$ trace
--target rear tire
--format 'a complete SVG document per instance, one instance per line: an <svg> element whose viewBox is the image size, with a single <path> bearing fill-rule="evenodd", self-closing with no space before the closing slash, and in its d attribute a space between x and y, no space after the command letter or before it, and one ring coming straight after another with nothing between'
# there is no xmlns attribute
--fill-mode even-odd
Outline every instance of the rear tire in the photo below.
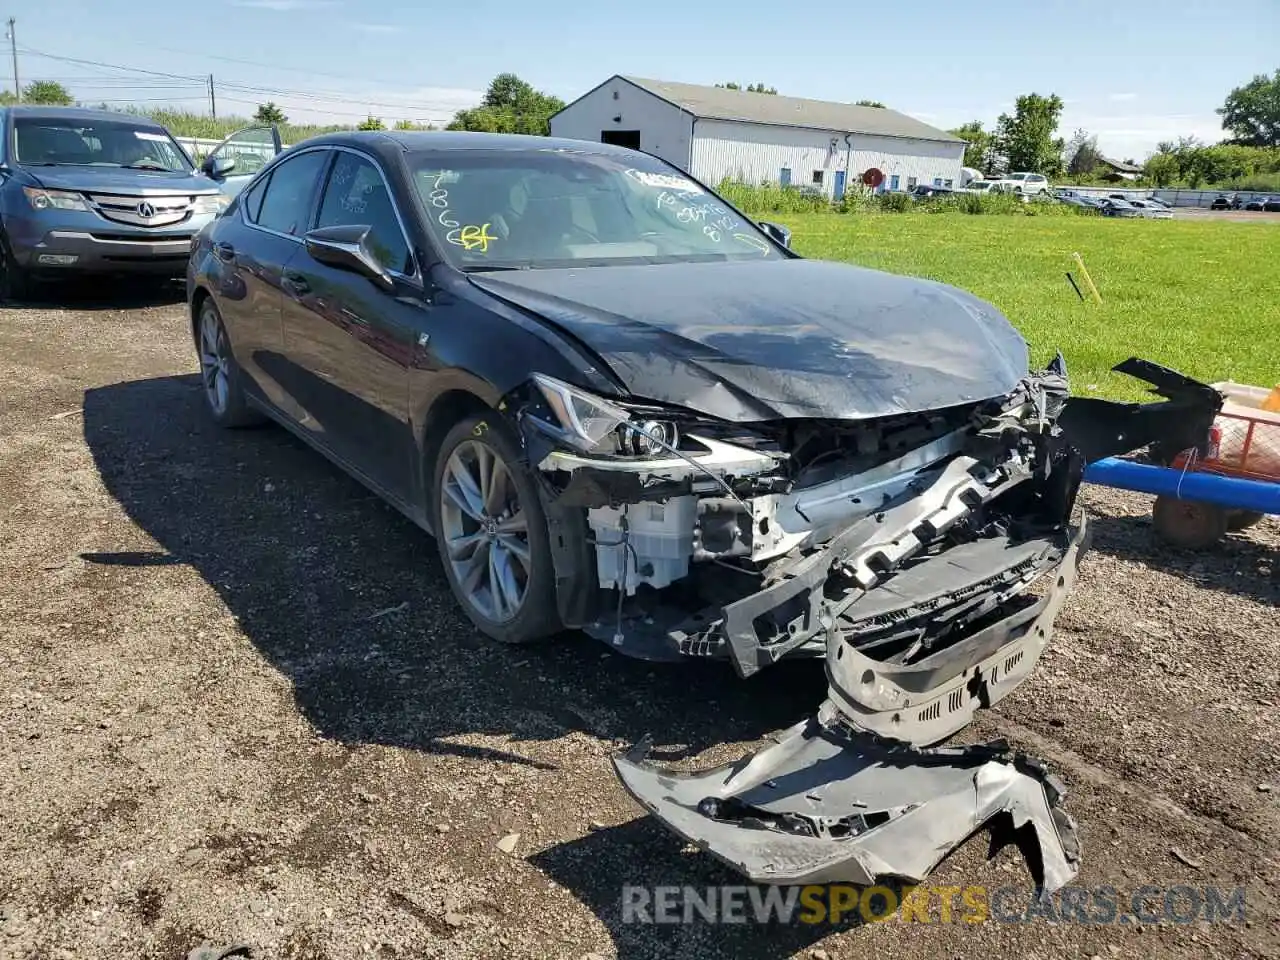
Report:
<svg viewBox="0 0 1280 960"><path fill-rule="evenodd" d="M1234 532L1242 531L1256 525L1264 518L1265 514L1259 511L1241 510L1232 510L1228 516L1227 523L1227 530Z"/></svg>
<svg viewBox="0 0 1280 960"><path fill-rule="evenodd" d="M222 318L211 297L206 298L201 305L196 330L196 345L199 359L202 393L211 416L218 425L230 429L256 425L263 422L263 417L249 406L244 391L244 375L235 360Z"/></svg>
<svg viewBox="0 0 1280 960"><path fill-rule="evenodd" d="M476 628L500 643L518 645L540 640L563 629L557 611L554 569L550 551L547 523L535 483L513 433L500 415L492 411L463 418L443 439L434 467L430 511L441 562L455 597Z"/></svg>

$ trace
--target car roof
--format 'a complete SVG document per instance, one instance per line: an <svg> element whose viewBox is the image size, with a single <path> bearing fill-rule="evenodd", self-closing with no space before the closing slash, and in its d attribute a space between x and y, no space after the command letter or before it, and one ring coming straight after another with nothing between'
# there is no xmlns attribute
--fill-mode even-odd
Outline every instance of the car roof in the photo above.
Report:
<svg viewBox="0 0 1280 960"><path fill-rule="evenodd" d="M529 135L460 131L411 131L387 130L383 131L341 131L319 135L296 144L309 146L330 145L363 146L370 149L399 149L406 153L455 150L516 151L551 151L560 150L592 153L622 157L634 156L637 151L622 147L598 142Z"/></svg>
<svg viewBox="0 0 1280 960"><path fill-rule="evenodd" d="M159 122L147 117L116 111L77 107L66 107L50 105L33 105L15 104L5 108L16 118L20 117L38 120L69 120L98 121L107 120L140 126L161 127Z"/></svg>

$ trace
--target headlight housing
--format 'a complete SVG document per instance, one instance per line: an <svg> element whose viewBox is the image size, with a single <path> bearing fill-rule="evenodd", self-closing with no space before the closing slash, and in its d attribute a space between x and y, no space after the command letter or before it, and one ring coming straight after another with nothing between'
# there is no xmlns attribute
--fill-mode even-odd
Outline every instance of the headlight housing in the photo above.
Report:
<svg viewBox="0 0 1280 960"><path fill-rule="evenodd" d="M222 194L210 194L196 197L193 208L193 213L198 215L211 213L216 214L221 213L230 203L230 197Z"/></svg>
<svg viewBox="0 0 1280 960"><path fill-rule="evenodd" d="M560 439L581 452L615 456L645 457L659 455L677 446L679 442L679 430L675 422L648 418L642 420L634 418L631 412L616 404L558 380L541 374L535 374L532 380L546 401L556 423L542 423Z"/></svg>
<svg viewBox="0 0 1280 960"><path fill-rule="evenodd" d="M24 187L23 192L32 208L36 210L45 210L49 209L87 211L88 208L83 198L79 193L68 191L50 190L32 187Z"/></svg>

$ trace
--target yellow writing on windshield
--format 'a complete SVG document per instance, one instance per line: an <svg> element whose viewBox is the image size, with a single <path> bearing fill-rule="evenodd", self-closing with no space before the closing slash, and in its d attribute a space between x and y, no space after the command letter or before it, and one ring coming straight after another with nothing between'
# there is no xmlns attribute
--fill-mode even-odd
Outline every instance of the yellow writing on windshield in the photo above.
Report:
<svg viewBox="0 0 1280 960"><path fill-rule="evenodd" d="M476 250L483 253L487 253L490 241L500 239L490 234L489 231L491 224L486 223L482 225L469 225L461 227L457 241L464 249L469 251Z"/></svg>

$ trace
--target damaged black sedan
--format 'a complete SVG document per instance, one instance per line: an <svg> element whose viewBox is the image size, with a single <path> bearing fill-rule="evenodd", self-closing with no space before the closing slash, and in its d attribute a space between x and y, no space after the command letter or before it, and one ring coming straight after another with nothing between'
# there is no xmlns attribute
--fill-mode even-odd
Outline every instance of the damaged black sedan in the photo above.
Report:
<svg viewBox="0 0 1280 960"><path fill-rule="evenodd" d="M655 659L721 658L746 678L784 657L825 657L830 699L775 746L726 770L682 778L649 766L640 748L616 764L625 786L668 825L759 881L811 882L921 876L946 852L999 813L1034 828L1045 885L1066 883L1077 856L1057 784L1034 762L999 749L936 747L1019 684L1041 656L1086 544L1086 525L1075 499L1085 463L1155 442L1181 450L1204 435L1221 399L1210 388L1138 359L1117 368L1149 382L1164 402L1124 405L1070 398L1062 359L1032 372L1025 341L992 305L942 284L796 256L784 227L753 222L706 187L654 157L602 144L490 135L369 133L317 137L277 157L194 242L188 276L192 326L210 413L228 427L268 417L284 425L435 535L450 587L475 626L498 641L520 644L578 627L626 655Z"/></svg>

